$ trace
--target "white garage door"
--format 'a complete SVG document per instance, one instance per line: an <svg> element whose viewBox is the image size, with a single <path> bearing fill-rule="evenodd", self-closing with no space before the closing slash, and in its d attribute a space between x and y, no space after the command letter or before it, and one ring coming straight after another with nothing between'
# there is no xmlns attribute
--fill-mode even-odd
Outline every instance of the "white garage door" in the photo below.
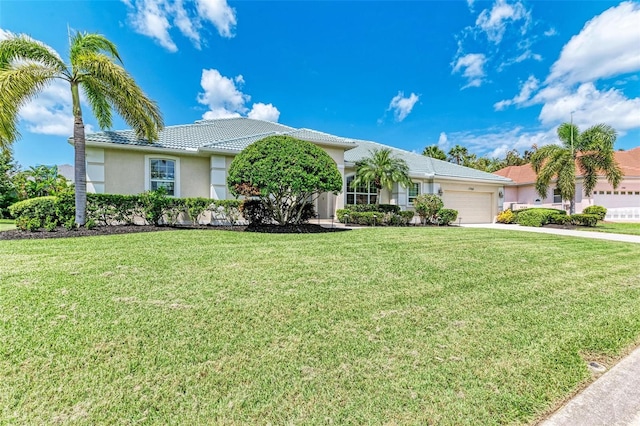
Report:
<svg viewBox="0 0 640 426"><path fill-rule="evenodd" d="M443 198L444 208L454 209L458 211L458 219L461 219L461 223L490 223L493 221L492 212L492 194L485 192L457 191L445 191Z"/></svg>

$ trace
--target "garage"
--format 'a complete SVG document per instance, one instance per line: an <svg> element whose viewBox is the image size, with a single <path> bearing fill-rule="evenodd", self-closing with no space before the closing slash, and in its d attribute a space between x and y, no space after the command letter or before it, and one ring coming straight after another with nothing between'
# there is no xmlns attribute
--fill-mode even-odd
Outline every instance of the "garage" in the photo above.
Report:
<svg viewBox="0 0 640 426"><path fill-rule="evenodd" d="M490 223L493 221L492 208L492 193L488 192L454 191L444 191L443 197L444 207L458 211L458 219L461 219L461 223L465 224L476 223Z"/></svg>

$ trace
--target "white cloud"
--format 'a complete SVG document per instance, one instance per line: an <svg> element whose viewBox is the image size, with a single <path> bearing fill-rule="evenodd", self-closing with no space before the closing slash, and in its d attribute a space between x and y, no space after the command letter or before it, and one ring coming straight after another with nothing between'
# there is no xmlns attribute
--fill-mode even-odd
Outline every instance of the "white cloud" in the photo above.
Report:
<svg viewBox="0 0 640 426"><path fill-rule="evenodd" d="M399 91L397 95L393 97L388 107L387 111L393 111L394 113L395 120L399 122L403 121L411 112L415 104L419 100L419 96L413 93L411 93L409 97L404 98L404 92Z"/></svg>
<svg viewBox="0 0 640 426"><path fill-rule="evenodd" d="M233 30L236 25L236 19L235 10L229 7L226 0L196 0L196 4L200 17L205 19L212 23L216 28L221 36L228 38L234 37Z"/></svg>
<svg viewBox="0 0 640 426"><path fill-rule="evenodd" d="M484 66L486 62L486 58L484 54L479 54L475 53L473 54L468 54L457 59L453 67L452 73L462 73L465 78L467 78L467 85L462 88L464 89L470 87L480 87L485 76Z"/></svg>
<svg viewBox="0 0 640 426"><path fill-rule="evenodd" d="M461 132L449 133L448 138L450 144L466 146L471 152L475 152L490 157L502 157L510 150L515 149L519 151L530 148L534 144L541 146L553 143L557 143L556 127L545 131L527 131L520 127L507 129L492 129L487 132L478 133L470 132Z"/></svg>
<svg viewBox="0 0 640 426"><path fill-rule="evenodd" d="M602 91L597 89L592 82L581 84L574 93L548 100L543 106L539 116L540 121L547 126L568 120L574 111L574 122L581 127L588 127L596 123L606 123L618 130L623 131L640 127L640 98L629 99L621 91L614 88Z"/></svg>
<svg viewBox="0 0 640 426"><path fill-rule="evenodd" d="M494 109L498 111L503 110L510 105L520 105L524 104L529 101L533 93L538 89L539 85L539 80L532 75L521 85L521 89L520 93L510 100L503 100L498 102L494 104Z"/></svg>
<svg viewBox="0 0 640 426"><path fill-rule="evenodd" d="M13 36L13 33L7 30L0 28L0 40L3 40Z"/></svg>
<svg viewBox="0 0 640 426"><path fill-rule="evenodd" d="M476 21L476 26L480 28L486 35L489 40L495 44L499 44L504 36L507 26L521 20L527 20L531 17L529 13L522 3L518 1L510 5L506 0L496 0L491 10L486 9L481 12Z"/></svg>
<svg viewBox="0 0 640 426"><path fill-rule="evenodd" d="M249 112L247 116L252 119L262 120L274 122L278 122L280 114L280 111L274 106L270 103L268 104L260 103L256 103Z"/></svg>
<svg viewBox="0 0 640 426"><path fill-rule="evenodd" d="M561 80L569 84L590 81L640 70L640 3L625 2L607 10L600 15L587 22L579 34L575 36L563 47L560 57L551 68L551 72L545 83L550 83Z"/></svg>
<svg viewBox="0 0 640 426"><path fill-rule="evenodd" d="M551 27L543 33L545 35L543 36L550 37L556 35L557 35L557 31L555 28Z"/></svg>
<svg viewBox="0 0 640 426"><path fill-rule="evenodd" d="M609 9L587 22L579 34L575 35L563 48L559 58L554 64L543 85L532 75L522 86L520 93L512 99L500 101L493 105L496 110L501 110L511 105L520 106L542 105L538 118L543 125L550 126L568 121L573 113L574 121L579 127L588 127L594 124L604 122L622 132L640 127L640 97L628 98L623 91L615 87L604 89L597 88L597 80L640 71L640 49L636 46L640 36L640 4L626 2Z"/></svg>
<svg viewBox="0 0 640 426"><path fill-rule="evenodd" d="M210 109L202 115L204 119L228 118L245 116L245 114L250 118L259 119L277 122L280 114L279 110L271 104L257 103L253 105L250 111L246 105L252 98L248 95L243 93L238 86L244 85L244 79L241 74L233 78L225 77L217 69L203 69L201 80L201 85L204 92L198 94L197 101Z"/></svg>
<svg viewBox="0 0 640 426"><path fill-rule="evenodd" d="M68 137L72 135L74 122L72 110L72 106L71 95L68 83L56 79L53 83L43 89L38 96L21 108L19 112L19 117L25 124L27 131L33 133ZM92 133L94 130L90 124L85 124L85 133Z"/></svg>
<svg viewBox="0 0 640 426"><path fill-rule="evenodd" d="M438 143L438 147L442 150L446 152L449 148L449 143L447 135L445 132L441 132L439 136Z"/></svg>
<svg viewBox="0 0 640 426"><path fill-rule="evenodd" d="M190 39L195 47L199 49L202 41L201 32L206 23L212 24L221 36L229 38L234 36L233 31L237 23L235 10L228 5L226 0L202 0L188 1L186 8L184 0L122 0L129 7L129 20L134 30L153 39L169 51L174 52L178 49L170 34L170 30L175 26L185 36Z"/></svg>

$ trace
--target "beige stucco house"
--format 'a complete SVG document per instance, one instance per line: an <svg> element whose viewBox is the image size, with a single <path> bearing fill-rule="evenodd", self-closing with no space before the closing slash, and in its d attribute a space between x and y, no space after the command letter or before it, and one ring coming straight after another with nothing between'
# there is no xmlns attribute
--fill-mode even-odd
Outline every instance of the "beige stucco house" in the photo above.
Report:
<svg viewBox="0 0 640 426"><path fill-rule="evenodd" d="M391 191L383 190L380 202L400 205L402 209L412 209L413 197L423 193L441 194L446 208L457 209L462 223L491 223L504 202L502 197L506 184L512 183L510 179L427 157L374 142L346 138L308 129L299 129L272 122L243 118L203 120L188 125L168 126L160 133L158 142L152 144L136 138L133 131L109 131L86 135L87 191L100 193L135 194L165 186L170 195L178 197L208 197L214 199L233 199L226 186L227 171L234 156L251 143L271 135L283 134L314 143L326 151L336 163L343 177L343 191L338 195L322 194L317 201L316 209L320 218L329 218L346 204L376 203L376 193L365 188L352 189L349 185L355 174L356 162L368 156L372 149L389 148L408 163L413 185L407 188L397 185Z"/></svg>
<svg viewBox="0 0 640 426"><path fill-rule="evenodd" d="M591 196L586 196L583 189L583 176L577 176L576 185L575 210L578 214L585 208L592 205L599 205L608 209L605 220L618 221L640 221L640 147L625 151L616 151L614 155L622 171L624 176L618 188L614 189L603 176L599 177L595 188ZM530 207L548 207L568 210L569 206L567 201L562 201L559 192L552 183L545 197L540 197L535 190L536 175L530 164L519 166L510 166L495 172L498 176L510 178L513 182L505 185L503 209L516 209Z"/></svg>

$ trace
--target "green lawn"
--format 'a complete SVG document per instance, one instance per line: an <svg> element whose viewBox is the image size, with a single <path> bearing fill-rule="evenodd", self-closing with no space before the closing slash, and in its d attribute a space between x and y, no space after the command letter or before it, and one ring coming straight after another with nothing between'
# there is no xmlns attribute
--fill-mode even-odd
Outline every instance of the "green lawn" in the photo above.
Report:
<svg viewBox="0 0 640 426"><path fill-rule="evenodd" d="M5 219L0 219L0 232L3 231L8 230L15 229L15 225L13 220Z"/></svg>
<svg viewBox="0 0 640 426"><path fill-rule="evenodd" d="M635 235L640 235L640 223L620 223L606 222L604 223L600 222L595 228L591 228L585 227L584 230L609 233L613 233ZM583 228L579 229L583 231Z"/></svg>
<svg viewBox="0 0 640 426"><path fill-rule="evenodd" d="M272 235L215 231L182 231L59 240L0 241L0 423L19 424L81 423L86 424L329 424L519 424L533 422L592 379L584 361L597 360L609 364L640 340L640 245L537 234L458 228L375 228L332 234Z"/></svg>

